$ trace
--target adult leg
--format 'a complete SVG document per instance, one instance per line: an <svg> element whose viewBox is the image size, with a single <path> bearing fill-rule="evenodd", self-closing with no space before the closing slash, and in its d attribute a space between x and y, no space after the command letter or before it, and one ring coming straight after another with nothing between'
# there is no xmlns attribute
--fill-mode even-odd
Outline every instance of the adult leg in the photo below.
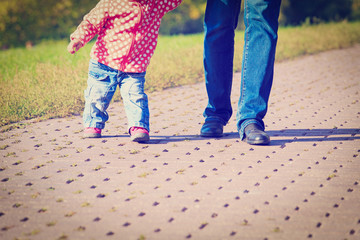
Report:
<svg viewBox="0 0 360 240"><path fill-rule="evenodd" d="M203 114L205 118L205 124L212 122L216 122L215 127L221 128L221 134L217 134L216 129L208 128L204 125L200 133L205 136L207 132L209 137L214 136L222 135L222 126L226 125L232 114L232 110L230 97L231 91L233 72L234 42L235 29L237 25L240 9L241 1L237 0L208 0L205 14L204 27L205 31L204 48L204 59L205 81L208 98L208 104Z"/></svg>
<svg viewBox="0 0 360 240"><path fill-rule="evenodd" d="M273 72L277 40L278 20L281 0L245 0L244 18L245 28L245 41L243 55L241 83L241 91L237 113L237 126L242 140L246 137L245 128L251 125L261 132L265 128L263 120L267 111L269 97L273 79ZM262 137L269 137L265 135ZM264 141L265 144L269 142ZM260 143L253 144L261 144L262 140Z"/></svg>

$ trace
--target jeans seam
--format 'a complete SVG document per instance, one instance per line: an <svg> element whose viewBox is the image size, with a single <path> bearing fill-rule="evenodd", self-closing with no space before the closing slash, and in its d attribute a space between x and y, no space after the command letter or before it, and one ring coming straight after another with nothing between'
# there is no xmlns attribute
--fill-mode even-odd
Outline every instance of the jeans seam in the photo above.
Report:
<svg viewBox="0 0 360 240"><path fill-rule="evenodd" d="M241 87L240 100L238 108L238 121L240 124L241 112L241 107L244 103L246 86L245 82L247 66L248 49L249 39L249 30L248 30L246 31L245 32L245 46L243 60L243 67L242 72ZM249 26L249 16L248 18L249 12L247 0L245 0L244 3L245 13L245 17L247 26Z"/></svg>

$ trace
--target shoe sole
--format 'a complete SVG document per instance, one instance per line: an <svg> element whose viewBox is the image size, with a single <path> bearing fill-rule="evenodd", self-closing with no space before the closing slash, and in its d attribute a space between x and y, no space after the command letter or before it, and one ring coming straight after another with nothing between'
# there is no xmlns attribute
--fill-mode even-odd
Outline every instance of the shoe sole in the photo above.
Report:
<svg viewBox="0 0 360 240"><path fill-rule="evenodd" d="M101 134L97 133L84 133L83 137L86 138L101 138Z"/></svg>
<svg viewBox="0 0 360 240"><path fill-rule="evenodd" d="M270 143L270 139L267 141L248 141L246 138L245 140L246 142L251 145L269 145Z"/></svg>
<svg viewBox="0 0 360 240"><path fill-rule="evenodd" d="M136 142L148 142L150 139L149 135L145 133L140 133L136 134L132 136L131 137L131 141Z"/></svg>

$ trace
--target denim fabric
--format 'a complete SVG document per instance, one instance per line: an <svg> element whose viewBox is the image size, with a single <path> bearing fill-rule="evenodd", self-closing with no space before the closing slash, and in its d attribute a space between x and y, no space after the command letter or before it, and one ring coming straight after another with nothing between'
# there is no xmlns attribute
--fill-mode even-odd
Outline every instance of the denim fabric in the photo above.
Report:
<svg viewBox="0 0 360 240"><path fill-rule="evenodd" d="M240 132L241 138L243 138L243 130L249 123L255 123L264 129L264 124L263 119L267 111L269 97L273 79L273 71L277 38L278 22L281 0L244 0L244 13L245 31L242 67L240 97L236 116L237 118L237 127ZM234 32L236 28L241 5L241 1L237 0L208 0L205 14L204 29L205 27L204 58L205 80L209 101L204 113L205 120L217 120L225 125L229 120L232 114L232 110L230 98L233 75L234 41Z"/></svg>
<svg viewBox="0 0 360 240"><path fill-rule="evenodd" d="M87 89L85 91L85 107L83 115L84 127L93 127L103 129L105 126L105 122L110 118L106 111L111 101L118 86L120 87L120 91L128 121L128 127L136 126L146 128L149 132L149 117L148 100L147 96L144 92L145 72L141 73L125 73L112 68L93 60L90 60L89 68L88 83Z"/></svg>

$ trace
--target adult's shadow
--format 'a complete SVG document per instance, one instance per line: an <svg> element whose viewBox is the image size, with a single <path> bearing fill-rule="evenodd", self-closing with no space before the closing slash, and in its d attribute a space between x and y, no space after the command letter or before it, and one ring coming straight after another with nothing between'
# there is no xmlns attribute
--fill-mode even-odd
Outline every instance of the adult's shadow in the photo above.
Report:
<svg viewBox="0 0 360 240"><path fill-rule="evenodd" d="M356 128L352 129L341 129L336 128L332 129L294 129L272 130L266 132L272 137L271 144L274 145L282 145L286 143L297 142L315 142L336 141L351 141L355 140L360 139L360 136L355 136L360 134L360 129Z"/></svg>
<svg viewBox="0 0 360 240"><path fill-rule="evenodd" d="M360 134L360 129L283 129L281 130L272 130L266 131L271 138L271 145L283 145L287 143L298 142L312 142L335 141L351 141L355 140L360 139L360 136L355 136ZM223 137L217 138L210 138L202 137L199 135L174 135L170 136L160 135L152 135L150 141L146 144L165 144L171 142L194 141L216 139L239 139L239 134L236 132L225 132ZM114 136L103 136L103 138L128 138L128 135L116 135Z"/></svg>

